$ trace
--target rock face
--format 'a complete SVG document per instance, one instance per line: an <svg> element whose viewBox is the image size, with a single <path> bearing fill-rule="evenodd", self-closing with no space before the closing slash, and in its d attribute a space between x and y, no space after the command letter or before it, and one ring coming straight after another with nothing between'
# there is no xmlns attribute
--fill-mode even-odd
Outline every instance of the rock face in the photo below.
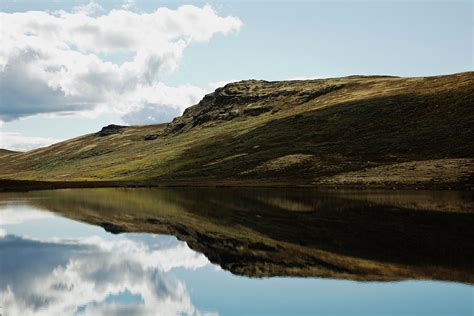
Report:
<svg viewBox="0 0 474 316"><path fill-rule="evenodd" d="M212 126L220 122L229 121L240 117L257 116L269 112L273 113L278 112L281 106L298 106L314 99L318 97L339 89L344 86L340 84L328 85L323 83L317 84L318 80L304 81L286 81L272 82L260 80L247 80L228 84L221 88L216 89L215 92L208 94L197 104L186 109L181 117L175 118L166 128L165 133L168 134L180 133L191 129L198 126ZM306 84L311 81L310 85Z"/></svg>
<svg viewBox="0 0 474 316"><path fill-rule="evenodd" d="M159 136L159 134L147 134L149 135L145 135L143 139L146 141L149 141L157 139Z"/></svg>
<svg viewBox="0 0 474 316"><path fill-rule="evenodd" d="M110 124L110 125L103 127L96 135L100 137L103 137L118 133L123 129L127 127L125 126L117 125L113 124Z"/></svg>

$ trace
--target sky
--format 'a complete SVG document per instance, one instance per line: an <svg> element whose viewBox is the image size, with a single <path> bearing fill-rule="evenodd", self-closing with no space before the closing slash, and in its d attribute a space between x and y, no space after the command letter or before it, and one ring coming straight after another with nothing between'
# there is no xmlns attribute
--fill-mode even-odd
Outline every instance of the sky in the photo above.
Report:
<svg viewBox="0 0 474 316"><path fill-rule="evenodd" d="M228 82L247 79L281 80L335 77L362 74L413 76L440 75L473 70L474 60L473 15L474 1L357 1L353 0L315 1L148 1L141 0L107 1L42 1L3 0L0 5L0 148L25 151L84 134L98 131L101 127L112 123L129 125L158 123L170 121L187 107L197 103L206 94Z"/></svg>

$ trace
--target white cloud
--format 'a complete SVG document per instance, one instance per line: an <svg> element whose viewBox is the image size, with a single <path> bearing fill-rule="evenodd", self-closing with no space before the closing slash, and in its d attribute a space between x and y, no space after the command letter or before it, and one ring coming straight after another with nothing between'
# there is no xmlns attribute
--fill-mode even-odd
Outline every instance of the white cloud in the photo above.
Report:
<svg viewBox="0 0 474 316"><path fill-rule="evenodd" d="M186 85L175 87L170 87L158 82L155 86L140 86L132 93L125 97L125 102L131 105L135 103L134 109L124 115L123 120L130 124L152 124L169 122L175 117L181 114L185 108L197 103L209 91L190 85Z"/></svg>
<svg viewBox="0 0 474 316"><path fill-rule="evenodd" d="M129 10L135 7L135 0L125 0L122 5L121 7L126 10Z"/></svg>
<svg viewBox="0 0 474 316"><path fill-rule="evenodd" d="M167 105L157 104L147 103L149 104L144 104L141 108L126 114L122 118L127 124L134 125L157 124L169 122L181 114L181 112L178 107L171 106Z"/></svg>
<svg viewBox="0 0 474 316"><path fill-rule="evenodd" d="M95 13L102 12L104 11L104 8L97 3L93 1L90 1L89 3L85 5L79 6L74 7L72 11L74 13L78 13L86 15L91 15Z"/></svg>
<svg viewBox="0 0 474 316"><path fill-rule="evenodd" d="M5 121L42 113L93 111L111 111L122 114L139 111L152 105L156 108L165 105L180 109L189 105L189 100L198 98L199 88L190 86L168 87L160 82L162 75L176 70L179 66L184 49L192 43L207 42L217 33L226 34L239 29L243 23L233 16L221 17L209 6L200 7L185 5L175 10L160 8L151 13L138 13L125 10L113 10L100 16L90 16L101 9L94 1L85 6L76 8L72 13L63 11L52 13L33 11L18 13L0 13L1 42L0 55L0 120ZM132 60L117 64L109 61L112 54L131 54Z"/></svg>
<svg viewBox="0 0 474 316"><path fill-rule="evenodd" d="M19 133L11 132L0 132L0 148L18 151L26 151L37 148L42 147L48 146L54 143L60 142L62 140L60 139L40 137L25 136Z"/></svg>

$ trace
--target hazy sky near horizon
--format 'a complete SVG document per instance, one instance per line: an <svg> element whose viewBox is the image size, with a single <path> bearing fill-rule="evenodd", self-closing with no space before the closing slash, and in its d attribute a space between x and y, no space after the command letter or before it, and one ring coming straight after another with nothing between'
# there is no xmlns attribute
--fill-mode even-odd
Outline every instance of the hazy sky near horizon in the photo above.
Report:
<svg viewBox="0 0 474 316"><path fill-rule="evenodd" d="M184 108L198 102L204 94L227 82L246 79L276 80L332 77L359 74L378 74L408 76L438 75L473 70L473 1L353 1L349 0L329 1L94 1L40 1L2 0L0 8L0 148L26 150L98 130L106 124L145 124L165 122L180 114Z"/></svg>

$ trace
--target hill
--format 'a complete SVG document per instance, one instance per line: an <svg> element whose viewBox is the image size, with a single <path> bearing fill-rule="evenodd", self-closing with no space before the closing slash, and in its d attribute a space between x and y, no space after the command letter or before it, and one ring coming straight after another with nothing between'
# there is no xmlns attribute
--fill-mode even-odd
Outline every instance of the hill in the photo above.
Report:
<svg viewBox="0 0 474 316"><path fill-rule="evenodd" d="M332 186L423 187L428 188L471 187L474 179L474 142L473 138L474 114L474 71L445 76L406 78L379 76L355 76L327 79L275 82L248 80L228 84L207 95L197 104L185 110L182 116L167 124L131 127L112 125L103 128L100 132L83 136L37 150L0 157L0 179L56 181L128 181L144 184L183 185L242 185L303 186L326 185Z"/></svg>
<svg viewBox="0 0 474 316"><path fill-rule="evenodd" d="M12 154L16 154L20 152L4 149L0 148L0 157L3 156L9 155Z"/></svg>

